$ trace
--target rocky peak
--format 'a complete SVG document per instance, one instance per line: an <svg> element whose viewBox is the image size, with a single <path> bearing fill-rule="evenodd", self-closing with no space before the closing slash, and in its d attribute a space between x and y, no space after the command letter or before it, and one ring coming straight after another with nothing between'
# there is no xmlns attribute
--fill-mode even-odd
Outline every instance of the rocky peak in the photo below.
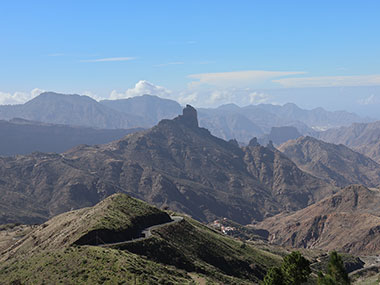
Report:
<svg viewBox="0 0 380 285"><path fill-rule="evenodd" d="M197 113L196 109L194 108L190 105L186 105L186 106L183 110L183 114L178 116L178 120L187 125L191 127L195 127L198 128L198 124Z"/></svg>
<svg viewBox="0 0 380 285"><path fill-rule="evenodd" d="M253 146L253 147L261 145L258 143L257 137L253 137L249 142L248 146Z"/></svg>
<svg viewBox="0 0 380 285"><path fill-rule="evenodd" d="M273 144L273 141L271 140L270 139L266 147L271 150L273 151L276 150L276 149Z"/></svg>

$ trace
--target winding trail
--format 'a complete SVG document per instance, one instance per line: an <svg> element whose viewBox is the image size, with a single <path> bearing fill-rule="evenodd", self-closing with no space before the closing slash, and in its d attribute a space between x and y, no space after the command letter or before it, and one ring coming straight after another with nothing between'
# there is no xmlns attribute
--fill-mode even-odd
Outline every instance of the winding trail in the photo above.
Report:
<svg viewBox="0 0 380 285"><path fill-rule="evenodd" d="M179 216L171 216L169 217L173 220L168 222L148 227L142 230L141 233L142 237L133 239L131 239L119 242L111 243L106 243L98 245L96 246L105 247L109 247L119 245L127 244L129 243L141 241L149 238L153 235L151 231L166 226L176 223L177 223L183 220L183 217Z"/></svg>

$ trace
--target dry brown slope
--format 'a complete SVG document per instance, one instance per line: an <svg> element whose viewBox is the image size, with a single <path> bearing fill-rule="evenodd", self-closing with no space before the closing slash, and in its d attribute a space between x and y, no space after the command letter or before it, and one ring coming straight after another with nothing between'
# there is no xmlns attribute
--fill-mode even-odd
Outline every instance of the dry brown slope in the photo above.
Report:
<svg viewBox="0 0 380 285"><path fill-rule="evenodd" d="M369 157L379 163L380 163L380 121L370 123L355 123L348 127L341 127L336 129L332 129L319 133L318 138L328 142L336 143L340 143L345 145Z"/></svg>
<svg viewBox="0 0 380 285"><path fill-rule="evenodd" d="M266 219L256 227L265 229L270 232L270 242L277 244L296 247L314 248L318 248L326 250L339 250L355 254L362 254L374 255L380 253L380 191L377 189L369 189L359 185L351 185L332 196L324 199L315 204L291 214L282 214Z"/></svg>
<svg viewBox="0 0 380 285"><path fill-rule="evenodd" d="M299 168L317 177L341 187L347 186L351 184L362 184L368 187L376 187L380 185L380 165L364 155L354 151L342 144L338 145L324 142L320 140L306 136L308 137L301 137L296 140L289 141L281 145L278 149L281 151L294 162L296 163Z"/></svg>

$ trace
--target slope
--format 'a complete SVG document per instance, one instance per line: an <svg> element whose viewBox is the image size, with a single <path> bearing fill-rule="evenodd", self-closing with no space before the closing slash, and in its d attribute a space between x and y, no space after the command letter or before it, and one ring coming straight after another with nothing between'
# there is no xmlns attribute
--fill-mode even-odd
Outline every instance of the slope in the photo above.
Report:
<svg viewBox="0 0 380 285"><path fill-rule="evenodd" d="M110 242L122 235L126 239L128 233L147 225L163 223L169 218L168 214L150 206L145 203L122 194L116 194L106 199L93 207L64 213L39 226L1 254L0 279L7 282L18 280L23 283L41 283L46 280L58 282L63 281L69 284L96 282L119 282L123 280L133 282L135 278L150 284L163 284L165 279L177 283L186 284L191 283L190 272L196 276L200 276L212 283L247 284L262 279L267 269L281 260L279 256L254 248L217 233L189 218L154 231L152 236L146 240L127 243L114 249L83 245L75 245L76 241L81 240L86 236L96 233Z"/></svg>
<svg viewBox="0 0 380 285"><path fill-rule="evenodd" d="M281 151L301 168L302 170L331 183L334 183L338 186L343 187L352 184L362 184L368 187L376 187L380 185L380 165L366 156L352 150L342 144L338 145L324 142L311 137L302 137L295 140L289 141L281 145L278 149Z"/></svg>
<svg viewBox="0 0 380 285"><path fill-rule="evenodd" d="M270 231L269 239L272 243L294 247L317 248L327 250L339 250L355 254L368 255L380 254L380 230L379 226L380 220L379 212L380 208L380 191L377 189L370 190L362 186L356 185L351 185L332 196L324 199L315 204L291 214L281 214L267 219L261 223L254 226Z"/></svg>
<svg viewBox="0 0 380 285"><path fill-rule="evenodd" d="M337 129L333 129L322 132L318 134L318 138L327 142L338 143L343 144L369 157L379 163L380 163L380 121L370 123L357 123L347 127L342 127Z"/></svg>

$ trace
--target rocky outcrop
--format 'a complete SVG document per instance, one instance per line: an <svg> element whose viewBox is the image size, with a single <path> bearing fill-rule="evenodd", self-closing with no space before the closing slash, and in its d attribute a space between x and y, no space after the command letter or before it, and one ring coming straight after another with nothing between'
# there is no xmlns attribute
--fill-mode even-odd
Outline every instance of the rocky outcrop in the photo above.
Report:
<svg viewBox="0 0 380 285"><path fill-rule="evenodd" d="M320 201L315 204L291 214L281 214L267 219L255 227L268 230L270 234L269 239L271 243L287 246L306 248L317 248L325 250L338 250L354 254L369 255L380 254L380 190L375 189L371 190L362 186L356 185L352 185L342 190L336 194Z"/></svg>

